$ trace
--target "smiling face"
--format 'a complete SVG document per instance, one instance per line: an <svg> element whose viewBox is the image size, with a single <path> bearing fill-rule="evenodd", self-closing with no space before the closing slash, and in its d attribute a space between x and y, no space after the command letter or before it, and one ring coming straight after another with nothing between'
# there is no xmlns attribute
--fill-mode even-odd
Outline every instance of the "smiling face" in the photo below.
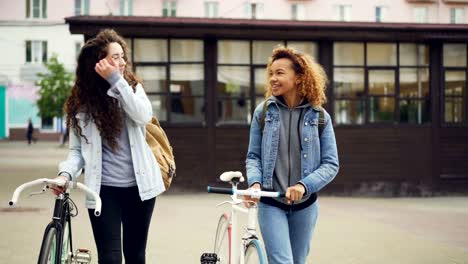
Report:
<svg viewBox="0 0 468 264"><path fill-rule="evenodd" d="M298 93L296 82L298 81L298 77L292 67L292 61L287 58L282 58L274 61L271 65L269 73L269 82L271 86L272 95L276 96L280 96L292 98L296 98Z"/></svg>
<svg viewBox="0 0 468 264"><path fill-rule="evenodd" d="M119 70L120 74L124 75L123 74L125 69L126 63L125 58L125 54L121 46L121 45L116 42L113 42L108 45L108 50L106 58L111 64L116 66Z"/></svg>

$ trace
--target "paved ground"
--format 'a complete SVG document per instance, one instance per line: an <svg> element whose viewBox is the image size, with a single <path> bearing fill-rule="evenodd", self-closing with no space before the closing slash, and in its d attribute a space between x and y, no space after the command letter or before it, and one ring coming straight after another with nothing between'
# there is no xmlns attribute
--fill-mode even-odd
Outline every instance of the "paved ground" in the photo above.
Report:
<svg viewBox="0 0 468 264"><path fill-rule="evenodd" d="M404 198L385 199L329 197L319 197L320 215L308 263L333 264L388 264L392 263L405 264L455 264L468 263L468 197ZM7 203L15 187L23 182L41 177L54 177L57 163L66 156L67 150L51 143L41 143L28 147L23 143L0 142L0 263L22 264L35 262L42 237L43 230L52 215L53 196L48 194L29 198L24 195L17 209L11 211L7 209ZM214 207L217 203L223 200L222 196L199 193L160 195L153 217L150 233L147 256L148 263L198 263L201 253L211 250L218 215L224 210ZM73 222L75 246L90 248L96 261L95 249L87 214L83 206L83 194L75 193L74 199L81 211Z"/></svg>

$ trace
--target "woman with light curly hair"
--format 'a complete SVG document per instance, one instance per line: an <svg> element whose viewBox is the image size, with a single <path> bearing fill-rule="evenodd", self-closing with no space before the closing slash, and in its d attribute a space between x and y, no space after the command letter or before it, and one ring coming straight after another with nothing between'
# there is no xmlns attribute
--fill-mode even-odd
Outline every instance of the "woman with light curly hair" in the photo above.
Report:
<svg viewBox="0 0 468 264"><path fill-rule="evenodd" d="M311 240L318 214L317 193L336 176L339 168L337 149L331 117L321 106L326 102L325 90L327 83L327 77L321 66L310 57L289 48L281 47L273 50L267 68L266 100L258 105L253 115L250 131L250 139L246 162L247 177L250 188L283 192L286 198L261 198L258 204L258 219L270 264L302 264L306 262ZM247 196L247 200L258 200Z"/></svg>

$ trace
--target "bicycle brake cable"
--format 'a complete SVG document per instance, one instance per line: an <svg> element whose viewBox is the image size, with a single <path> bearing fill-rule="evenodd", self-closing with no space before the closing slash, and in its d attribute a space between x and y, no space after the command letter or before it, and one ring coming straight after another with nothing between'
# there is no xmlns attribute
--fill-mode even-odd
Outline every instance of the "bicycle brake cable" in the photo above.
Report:
<svg viewBox="0 0 468 264"><path fill-rule="evenodd" d="M72 217L76 217L78 214L78 208L73 200L69 197L68 196L67 200L70 206L70 216Z"/></svg>

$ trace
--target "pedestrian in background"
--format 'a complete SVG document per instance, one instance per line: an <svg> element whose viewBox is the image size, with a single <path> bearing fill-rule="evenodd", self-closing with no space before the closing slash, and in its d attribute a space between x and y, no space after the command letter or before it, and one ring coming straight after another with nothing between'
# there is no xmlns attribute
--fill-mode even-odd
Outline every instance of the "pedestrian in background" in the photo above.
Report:
<svg viewBox="0 0 468 264"><path fill-rule="evenodd" d="M145 256L148 233L156 197L165 190L159 167L145 139L145 126L152 118L152 105L133 72L129 63L127 45L115 31L107 29L102 31L94 38L87 41L81 50L77 63L76 80L65 106L67 117L67 126L70 132L68 158L59 165L59 177L68 180L75 179L84 168L84 183L91 189L99 194L102 201L102 212L100 217L94 216L93 211L95 204L90 199L86 202L98 253L98 262L102 264L122 264L122 249L126 263L140 264L145 263ZM55 194L61 192L64 188L54 187Z"/></svg>
<svg viewBox="0 0 468 264"><path fill-rule="evenodd" d="M258 207L258 219L268 258L270 264L305 264L318 214L317 193L335 177L339 168L337 149L331 117L322 107L326 100L325 93L327 78L322 68L308 56L289 48L281 47L274 50L267 66L266 100L256 107L250 130L250 139L246 162L247 177L250 188L286 192L286 198L261 198ZM247 200L259 201L248 196ZM322 125L323 131L318 130Z"/></svg>
<svg viewBox="0 0 468 264"><path fill-rule="evenodd" d="M33 142L35 143L37 140L38 139L34 138L34 127L31 118L28 118L26 132L26 136L28 144L29 146Z"/></svg>

